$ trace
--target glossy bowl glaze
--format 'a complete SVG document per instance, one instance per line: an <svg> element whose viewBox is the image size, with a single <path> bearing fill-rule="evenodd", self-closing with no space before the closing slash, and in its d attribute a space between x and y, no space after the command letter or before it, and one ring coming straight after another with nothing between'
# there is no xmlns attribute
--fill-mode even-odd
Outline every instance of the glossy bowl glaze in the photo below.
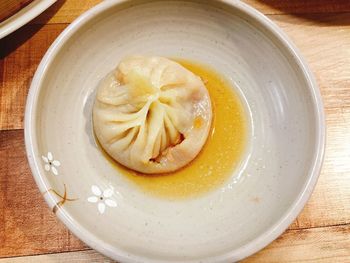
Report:
<svg viewBox="0 0 350 263"><path fill-rule="evenodd" d="M63 32L53 44L43 59L32 82L27 102L25 121L25 135L28 158L35 179L49 206L74 234L90 246L113 259L124 262L232 262L250 255L261 249L281 234L296 217L307 201L316 183L320 171L325 142L325 126L322 103L317 86L308 68L299 53L284 34L266 17L239 1L142 1L123 1L111 0L104 2L82 15ZM222 187L195 198L183 200L169 200L146 194L117 172L101 153L95 142L91 122L92 104L99 81L118 64L123 57L132 54L154 55L187 59L209 65L228 78L245 105L250 126L247 149L240 165Z"/></svg>

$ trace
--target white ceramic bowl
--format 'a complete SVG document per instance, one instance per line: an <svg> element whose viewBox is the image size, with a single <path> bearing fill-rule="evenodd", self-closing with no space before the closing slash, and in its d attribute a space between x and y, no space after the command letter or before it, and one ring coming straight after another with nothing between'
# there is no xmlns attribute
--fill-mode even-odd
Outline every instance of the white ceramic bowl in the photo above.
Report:
<svg viewBox="0 0 350 263"><path fill-rule="evenodd" d="M58 0L36 0L31 3L19 11L15 14L0 23L0 39L6 36L24 25L36 17L43 12Z"/></svg>
<svg viewBox="0 0 350 263"><path fill-rule="evenodd" d="M61 34L44 57L33 79L27 103L25 123L25 137L28 157L33 174L40 189L49 205L72 232L91 247L112 258L124 262L230 262L239 260L261 249L281 234L296 217L307 201L316 183L320 171L325 142L325 124L321 99L316 83L300 54L278 27L261 14L239 1L122 1L112 0L103 2L80 17ZM91 110L97 85L102 78L115 67L122 57L135 53L185 58L208 64L230 79L246 105L251 125L248 148L240 166L222 187L197 198L179 201L170 201L145 194L118 173L104 157L96 146L91 125ZM93 201L104 191L105 196L99 205ZM65 188L68 199L61 205Z"/></svg>

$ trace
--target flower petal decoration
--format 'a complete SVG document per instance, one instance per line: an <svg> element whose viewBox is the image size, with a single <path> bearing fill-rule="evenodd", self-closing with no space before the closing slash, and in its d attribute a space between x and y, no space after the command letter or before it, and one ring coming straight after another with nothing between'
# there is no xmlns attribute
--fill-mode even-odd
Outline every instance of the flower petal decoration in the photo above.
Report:
<svg viewBox="0 0 350 263"><path fill-rule="evenodd" d="M49 164L45 164L45 166L44 167L46 171L50 171L50 165Z"/></svg>
<svg viewBox="0 0 350 263"><path fill-rule="evenodd" d="M53 166L51 166L51 171L52 169L53 174L57 176L58 174L58 170Z"/></svg>
<svg viewBox="0 0 350 263"><path fill-rule="evenodd" d="M101 213L99 214L103 214L105 211L106 206L105 203L101 202L99 203L98 204L98 211Z"/></svg>
<svg viewBox="0 0 350 263"><path fill-rule="evenodd" d="M100 214L104 214L105 212L107 207L117 207L117 202L111 198L113 195L114 191L112 187L104 190L99 187L96 185L91 185L91 190L93 194L93 196L88 197L87 200L90 203L97 203L97 209Z"/></svg>
<svg viewBox="0 0 350 263"><path fill-rule="evenodd" d="M106 198L108 198L112 196L113 194L113 189L109 188L105 190L104 189L103 196Z"/></svg>
<svg viewBox="0 0 350 263"><path fill-rule="evenodd" d="M98 186L94 185L92 185L91 188L92 193L97 196L101 196L102 194L102 192Z"/></svg>
<svg viewBox="0 0 350 263"><path fill-rule="evenodd" d="M56 166L57 167L61 165L59 161L58 160L54 160L53 162L52 160L52 164Z"/></svg>
<svg viewBox="0 0 350 263"><path fill-rule="evenodd" d="M51 161L53 160L53 156L51 152L48 152L48 160Z"/></svg>
<svg viewBox="0 0 350 263"><path fill-rule="evenodd" d="M98 201L98 197L94 196L89 197L87 200L89 201L87 202L93 203L97 203Z"/></svg>
<svg viewBox="0 0 350 263"><path fill-rule="evenodd" d="M48 151L47 156L41 156L43 161L44 161L44 168L46 171L50 171L50 169L55 176L59 175L58 174L58 171L57 166L58 168L61 164L58 160L54 160L53 154L50 151L49 153Z"/></svg>

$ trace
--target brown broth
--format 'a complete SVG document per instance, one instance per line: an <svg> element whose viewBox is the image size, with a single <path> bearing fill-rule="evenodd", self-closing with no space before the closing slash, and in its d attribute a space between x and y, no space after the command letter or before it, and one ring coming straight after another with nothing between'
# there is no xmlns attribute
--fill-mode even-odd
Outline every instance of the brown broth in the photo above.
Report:
<svg viewBox="0 0 350 263"><path fill-rule="evenodd" d="M166 174L156 175L148 175L139 173L126 168L115 162L112 158L105 154L108 159L120 174L124 175L128 180L142 191L158 197L170 199L180 199L194 197L206 193L223 185L232 174L242 158L246 144L247 138L247 124L245 111L239 96L235 94L229 82L211 68L200 64L185 60L175 60L179 63L194 73L202 78L210 94L213 108L213 120L210 134L205 145L197 157L189 164L185 167L175 172Z"/></svg>

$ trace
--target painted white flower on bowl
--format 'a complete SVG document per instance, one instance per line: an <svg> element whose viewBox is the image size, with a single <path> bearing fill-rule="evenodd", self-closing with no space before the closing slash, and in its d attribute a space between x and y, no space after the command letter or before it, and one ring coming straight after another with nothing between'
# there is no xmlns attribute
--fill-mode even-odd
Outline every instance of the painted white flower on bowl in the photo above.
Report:
<svg viewBox="0 0 350 263"><path fill-rule="evenodd" d="M91 189L93 196L91 196L86 200L91 203L97 203L97 207L100 214L103 214L105 211L107 206L110 207L117 207L117 203L113 200L111 198L114 192L112 188L109 188L103 191L97 186L92 184Z"/></svg>
<svg viewBox="0 0 350 263"><path fill-rule="evenodd" d="M47 156L42 156L42 158L45 164L44 167L46 171L50 171L51 170L54 175L58 175L58 172L57 167L59 167L61 165L59 161L58 160L54 160L53 156L51 152L48 152Z"/></svg>

